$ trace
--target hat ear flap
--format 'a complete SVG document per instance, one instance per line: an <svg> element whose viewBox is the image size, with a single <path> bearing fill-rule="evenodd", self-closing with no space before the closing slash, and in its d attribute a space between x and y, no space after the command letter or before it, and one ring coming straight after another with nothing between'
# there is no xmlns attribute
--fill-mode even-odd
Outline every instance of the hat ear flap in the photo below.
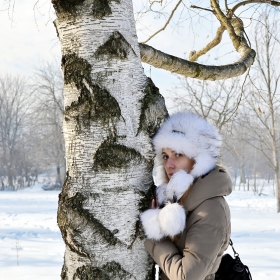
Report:
<svg viewBox="0 0 280 280"><path fill-rule="evenodd" d="M199 177L207 173L216 167L216 158L213 158L212 156L207 153L200 153L195 159L195 163L190 173L191 174L195 177Z"/></svg>
<svg viewBox="0 0 280 280"><path fill-rule="evenodd" d="M154 176L155 182L155 184L158 186L168 182L167 176L164 168L162 164L161 165L157 165L155 169L154 167L155 174L155 178Z"/></svg>

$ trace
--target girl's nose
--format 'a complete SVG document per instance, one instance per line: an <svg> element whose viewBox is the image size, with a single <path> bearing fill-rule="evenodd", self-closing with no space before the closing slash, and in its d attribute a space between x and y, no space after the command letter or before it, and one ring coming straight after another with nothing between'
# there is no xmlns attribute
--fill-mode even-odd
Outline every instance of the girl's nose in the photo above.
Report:
<svg viewBox="0 0 280 280"><path fill-rule="evenodd" d="M175 167L174 160L172 158L168 158L166 164L166 168L174 168Z"/></svg>

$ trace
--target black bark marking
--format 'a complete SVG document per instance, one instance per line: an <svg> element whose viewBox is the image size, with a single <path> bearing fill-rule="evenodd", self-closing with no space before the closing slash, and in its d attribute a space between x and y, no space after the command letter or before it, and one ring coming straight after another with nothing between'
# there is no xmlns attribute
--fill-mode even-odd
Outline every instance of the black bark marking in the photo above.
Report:
<svg viewBox="0 0 280 280"><path fill-rule="evenodd" d="M53 0L51 1L55 10L58 15L62 13L67 13L71 15L76 15L76 12L77 6L82 4L85 0Z"/></svg>
<svg viewBox="0 0 280 280"><path fill-rule="evenodd" d="M67 195L67 191L70 186L70 181L71 179L67 171L67 176L63 186L62 192L59 195L59 199L57 217L57 222L61 232L63 240L68 247L71 251L76 253L80 256L85 257L89 257L89 254L83 250L83 246L76 240L75 236L78 234L76 229L79 225L83 223L83 219L81 219L79 215L77 217L76 210L76 204L69 199ZM66 274L65 269L60 272ZM71 242L68 241L71 240Z"/></svg>
<svg viewBox="0 0 280 280"><path fill-rule="evenodd" d="M74 280L78 279L81 280L101 280L122 279L122 280L129 279L135 279L135 277L124 269L122 267L119 263L112 261L113 262L109 262L101 267L82 266L78 268L77 269L74 275Z"/></svg>
<svg viewBox="0 0 280 280"><path fill-rule="evenodd" d="M112 12L109 4L110 0L95 0L93 6L92 10L92 14L94 18L100 19L104 18L104 17L112 14Z"/></svg>
<svg viewBox="0 0 280 280"><path fill-rule="evenodd" d="M127 168L132 164L136 165L141 163L146 159L138 152L136 150L107 140L102 143L99 147L94 156L94 164L93 166L94 170L100 170L118 168Z"/></svg>
<svg viewBox="0 0 280 280"><path fill-rule="evenodd" d="M122 34L117 31L115 31L104 44L99 47L96 52L95 55L96 58L102 57L105 55L109 56L110 58L125 59L127 58L128 53L132 52L135 56L136 55L130 44L125 39Z"/></svg>
<svg viewBox="0 0 280 280"><path fill-rule="evenodd" d="M150 203L153 198L154 184L152 185L151 186L145 194L145 192L141 192L141 194L142 198L139 201L139 207L138 207L140 212L142 213L144 211L149 209L150 207Z"/></svg>
<svg viewBox="0 0 280 280"><path fill-rule="evenodd" d="M142 197L139 201L138 208L140 212L141 213L150 208L150 204L152 199L153 199L153 191L154 185L152 185L146 193L142 191L139 191L139 193ZM130 245L126 248L131 249L132 249L132 247L137 238L141 239L139 240L144 240L145 238L145 234L144 230L140 221L140 219L138 219L135 224L134 227L134 234L130 237L132 237L132 241Z"/></svg>
<svg viewBox="0 0 280 280"><path fill-rule="evenodd" d="M61 276L61 280L68 280L67 272L68 270L65 264L63 264L63 265L60 276Z"/></svg>
<svg viewBox="0 0 280 280"><path fill-rule="evenodd" d="M138 133L141 131L145 131L152 138L156 132L159 128L163 121L168 117L168 113L165 106L164 99L159 92L159 90L154 84L150 78L148 78L148 83L144 91L145 95L142 101L141 111L140 118L140 124L138 129Z"/></svg>
<svg viewBox="0 0 280 280"><path fill-rule="evenodd" d="M145 279L146 280L156 280L155 266L156 264L153 259L149 256L149 263L146 276Z"/></svg>
<svg viewBox="0 0 280 280"><path fill-rule="evenodd" d="M77 88L80 89L84 86L83 82L85 78L85 80L89 81L91 80L90 76L92 68L89 62L86 60L77 56L75 53L70 53L72 54L67 54L62 56L62 67L64 70L64 80L65 84L70 84L68 83L74 82Z"/></svg>
<svg viewBox="0 0 280 280"><path fill-rule="evenodd" d="M120 0L94 0L93 2L85 3L84 4L85 0L52 0L52 3L58 17L64 17L71 18L72 20L76 18L79 12L78 6L83 4L87 6L82 9L89 12L94 18L98 19L102 19L106 16L108 16L112 14L110 3L113 1L117 2L115 3L120 3ZM82 11L79 13L82 14Z"/></svg>
<svg viewBox="0 0 280 280"><path fill-rule="evenodd" d="M115 237L113 233L105 227L104 227L102 223L93 216L90 211L84 208L83 205L86 200L86 197L79 193L77 193L72 197L69 198L66 192L69 183L66 183L67 185L63 187L63 190L59 196L59 203L57 221L61 231L63 239L68 246L70 250L80 255L85 257L89 257L89 254L84 250L83 246L84 242L79 242L78 239L83 239L82 235L82 231L85 226L90 226L93 233L101 236L106 243L113 246L117 244L123 244L119 239ZM71 243L67 241L70 239Z"/></svg>
<svg viewBox="0 0 280 280"><path fill-rule="evenodd" d="M90 84L91 93L86 86L83 86L81 90L80 95L77 101L72 102L70 106L66 106L65 111L65 121L69 120L69 118L74 117L78 122L78 124L82 124L86 127L90 126L91 121L99 121L105 125L109 123L110 120L115 120L121 118L121 111L119 105L114 97L111 96L109 92L105 89L100 88L98 85L94 85Z"/></svg>
<svg viewBox="0 0 280 280"><path fill-rule="evenodd" d="M103 280L108 279L104 273L99 268L88 266L80 266L82 267L78 267L73 277L73 280Z"/></svg>
<svg viewBox="0 0 280 280"><path fill-rule="evenodd" d="M59 34L57 26L55 21L53 21L53 24L55 28L58 39L59 38Z"/></svg>
<svg viewBox="0 0 280 280"><path fill-rule="evenodd" d="M100 87L98 85L92 84L90 75L92 67L86 60L79 57L75 54L69 54L62 57L62 65L64 69L64 73L65 85L73 82L80 91L80 95L77 101L72 102L70 106L66 106L65 111L65 120L68 121L72 117L76 118L78 127L78 131L82 129L82 125L86 127L90 126L91 121L99 121L106 125L111 120L119 119L121 115L121 111L118 103L116 100L107 90Z"/></svg>

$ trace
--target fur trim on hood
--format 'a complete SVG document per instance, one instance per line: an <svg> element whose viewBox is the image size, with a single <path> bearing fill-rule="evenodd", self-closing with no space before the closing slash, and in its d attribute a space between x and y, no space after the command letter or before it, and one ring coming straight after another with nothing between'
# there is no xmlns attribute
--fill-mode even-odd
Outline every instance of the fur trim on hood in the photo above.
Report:
<svg viewBox="0 0 280 280"><path fill-rule="evenodd" d="M206 174L214 168L220 155L220 150L222 143L222 138L216 127L210 124L200 116L190 112L180 112L169 117L163 124L153 139L154 148L156 153L155 163L156 179L156 184L160 184L167 182L165 172L163 165L162 152L162 148L170 148L176 152L184 154L195 161L194 166L190 173L192 175L196 178Z"/></svg>

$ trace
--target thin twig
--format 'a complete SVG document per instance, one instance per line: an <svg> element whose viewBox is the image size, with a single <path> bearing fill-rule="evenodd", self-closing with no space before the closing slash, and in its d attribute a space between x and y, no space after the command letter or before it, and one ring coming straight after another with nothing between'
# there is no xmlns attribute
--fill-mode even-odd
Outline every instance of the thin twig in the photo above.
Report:
<svg viewBox="0 0 280 280"><path fill-rule="evenodd" d="M241 92L240 97L238 101L235 109L231 115L228 119L224 121L224 125L226 123L233 117L237 110L241 102L243 94L244 88L245 83L248 76L249 76L250 70L252 68L249 68L247 72L241 88Z"/></svg>
<svg viewBox="0 0 280 280"><path fill-rule="evenodd" d="M150 7L155 3L163 5L162 4L162 0L157 1L157 0L150 2Z"/></svg>
<svg viewBox="0 0 280 280"><path fill-rule="evenodd" d="M203 10L212 12L213 13L215 12L213 10L201 7L195 5L191 5L190 8L194 8Z"/></svg>
<svg viewBox="0 0 280 280"><path fill-rule="evenodd" d="M249 38L244 28L244 33L248 42L250 49L251 47L251 43Z"/></svg>
<svg viewBox="0 0 280 280"><path fill-rule="evenodd" d="M227 13L229 10L227 0L225 0L225 5Z"/></svg>
<svg viewBox="0 0 280 280"><path fill-rule="evenodd" d="M146 44L144 43L146 43L150 40L156 35L162 31L165 30L165 29L171 20L175 12L180 4L181 4L182 0L179 0L178 2L172 11L167 21L164 26L148 38L146 41L140 43Z"/></svg>
<svg viewBox="0 0 280 280"><path fill-rule="evenodd" d="M262 4L269 4L273 6L280 6L280 2L267 0L249 0L241 2L236 5L231 9L228 11L233 14L234 14L234 13L239 7L249 4L259 3Z"/></svg>
<svg viewBox="0 0 280 280"><path fill-rule="evenodd" d="M251 18L242 17L242 19L251 19L249 20L257 22L264 26L266 25L261 21L257 19ZM267 31L273 38L275 40L280 44L280 40L271 32L268 30Z"/></svg>

